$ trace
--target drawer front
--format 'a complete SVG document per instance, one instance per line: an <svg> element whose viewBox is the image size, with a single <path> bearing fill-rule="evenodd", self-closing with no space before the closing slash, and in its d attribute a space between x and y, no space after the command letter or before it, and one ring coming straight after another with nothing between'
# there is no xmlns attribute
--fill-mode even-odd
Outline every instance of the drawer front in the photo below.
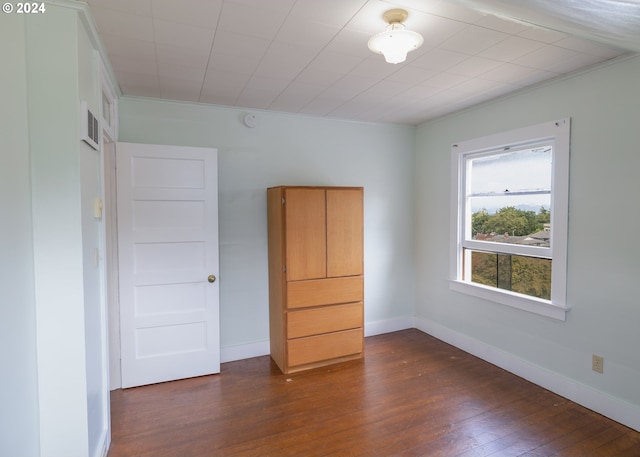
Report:
<svg viewBox="0 0 640 457"><path fill-rule="evenodd" d="M358 328L363 326L363 302L343 305L338 305L319 308L290 311L287 314L287 334L288 338L296 338L343 330Z"/></svg>
<svg viewBox="0 0 640 457"><path fill-rule="evenodd" d="M358 354L363 351L363 331L361 328L352 330L288 340L287 344L288 354L288 365L293 366L316 362L351 355Z"/></svg>
<svg viewBox="0 0 640 457"><path fill-rule="evenodd" d="M351 277L333 278L313 280L289 282L287 284L287 306L289 309L332 304L356 302L363 301L363 276L355 276Z"/></svg>

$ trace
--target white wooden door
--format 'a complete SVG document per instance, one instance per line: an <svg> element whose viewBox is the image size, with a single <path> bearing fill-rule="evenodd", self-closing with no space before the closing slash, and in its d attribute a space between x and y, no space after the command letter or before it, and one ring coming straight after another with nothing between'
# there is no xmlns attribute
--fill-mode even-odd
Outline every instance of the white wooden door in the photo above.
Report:
<svg viewBox="0 0 640 457"><path fill-rule="evenodd" d="M117 202L122 388L216 373L220 370L219 323L218 248L217 151L213 149L122 143L116 146L117 164Z"/></svg>

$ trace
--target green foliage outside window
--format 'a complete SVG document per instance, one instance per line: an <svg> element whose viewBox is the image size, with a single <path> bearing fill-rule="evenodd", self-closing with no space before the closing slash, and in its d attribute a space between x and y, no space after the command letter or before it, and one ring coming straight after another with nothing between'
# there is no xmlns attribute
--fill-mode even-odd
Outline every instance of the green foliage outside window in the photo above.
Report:
<svg viewBox="0 0 640 457"><path fill-rule="evenodd" d="M479 233L487 234L492 233L500 234L507 233L512 236L522 236L534 233L544 229L544 224L550 224L550 212L542 206L539 212L521 210L514 207L505 207L500 209L493 214L489 214L485 208L472 214L472 237Z"/></svg>
<svg viewBox="0 0 640 457"><path fill-rule="evenodd" d="M512 291L543 299L550 300L551 294L551 260L517 255L501 254L488 252L472 251L472 281L477 283Z"/></svg>
<svg viewBox="0 0 640 457"><path fill-rule="evenodd" d="M551 260L547 259L490 252L472 251L472 281L481 284L549 300L551 296ZM491 215L484 209L472 214L472 234L474 238L479 234L507 234L513 237L530 235L544 230L545 226L550 223L550 212L542 206L539 212L521 210L514 207L503 207Z"/></svg>

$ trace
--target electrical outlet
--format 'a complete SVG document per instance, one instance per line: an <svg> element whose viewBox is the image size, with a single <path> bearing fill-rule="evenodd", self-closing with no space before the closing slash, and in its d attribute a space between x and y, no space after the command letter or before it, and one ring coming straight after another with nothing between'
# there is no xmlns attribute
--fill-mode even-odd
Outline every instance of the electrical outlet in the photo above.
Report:
<svg viewBox="0 0 640 457"><path fill-rule="evenodd" d="M593 356L592 354L592 370L599 373L603 373L603 371L604 357L600 356L594 354Z"/></svg>

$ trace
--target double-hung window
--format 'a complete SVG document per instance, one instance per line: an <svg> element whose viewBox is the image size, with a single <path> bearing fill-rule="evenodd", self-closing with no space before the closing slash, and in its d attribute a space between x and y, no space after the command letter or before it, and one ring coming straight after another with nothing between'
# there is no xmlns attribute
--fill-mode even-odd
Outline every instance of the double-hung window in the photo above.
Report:
<svg viewBox="0 0 640 457"><path fill-rule="evenodd" d="M462 142L452 145L452 206L451 289L524 310L563 320L566 316L566 268L570 126L570 119L563 119Z"/></svg>

